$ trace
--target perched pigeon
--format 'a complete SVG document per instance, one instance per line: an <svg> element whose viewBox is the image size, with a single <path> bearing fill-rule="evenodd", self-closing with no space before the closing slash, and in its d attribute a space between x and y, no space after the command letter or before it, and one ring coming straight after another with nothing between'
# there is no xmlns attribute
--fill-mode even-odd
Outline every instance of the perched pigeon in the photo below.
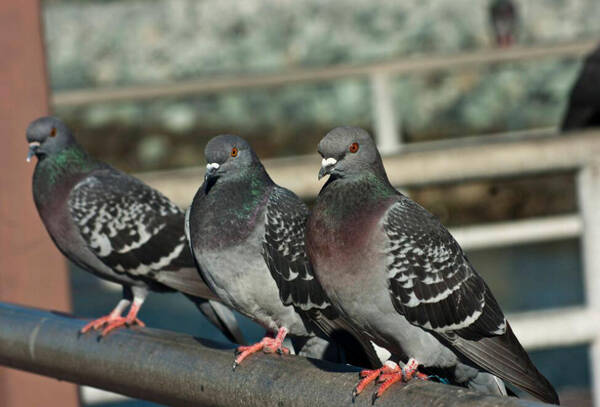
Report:
<svg viewBox="0 0 600 407"><path fill-rule="evenodd" d="M215 324L234 342L245 343L231 310L213 301L216 297L199 277L184 234L184 213L161 194L140 181L90 157L76 142L68 128L56 117L44 117L31 122L26 134L29 145L28 161L35 155L38 159L33 178L33 193L35 203L42 220L52 239L63 254L80 267L100 277L123 286L123 298L110 314L89 323L82 329L82 333L106 326L101 335L121 326L135 324L144 325L136 316L149 291L180 291L189 296L205 314ZM130 311L124 318L122 314L128 306Z"/></svg>
<svg viewBox="0 0 600 407"><path fill-rule="evenodd" d="M394 382L425 374L434 374L447 378L452 382L485 392L506 395L503 379L547 402L558 403L557 394L549 382L539 373L514 335L499 306L483 279L479 276L447 229L429 212L393 188L388 179L375 144L367 132L359 128L342 127L332 130L321 141L317 149L323 158L319 177L330 175L319 195L307 225L306 239L307 249L317 278L336 309L357 332L390 352L405 365L401 368L388 364L379 370L363 372L363 379L354 391L356 395L379 376L383 383L374 397L378 397Z"/></svg>
<svg viewBox="0 0 600 407"><path fill-rule="evenodd" d="M254 346L240 347L233 369L249 355L259 351L289 353L282 343L287 334L297 340L315 339L315 333L334 336L344 332L344 327L335 323L336 315L312 273L312 269L305 252L304 234L308 211L300 199L290 191L274 184L249 144L241 138L223 134L212 139L206 147L207 170L204 182L197 192L187 215L187 228L191 247L200 271L210 287L224 303L259 323L268 330L268 336ZM349 362L360 365L380 365L368 344L364 350L352 348L347 356Z"/></svg>
<svg viewBox="0 0 600 407"><path fill-rule="evenodd" d="M494 33L496 44L500 47L509 47L515 43L516 39L518 20L518 15L517 8L513 1L509 0L493 0L490 2L489 11L490 21Z"/></svg>
<svg viewBox="0 0 600 407"><path fill-rule="evenodd" d="M600 126L600 45L590 54L586 58L579 74L571 90L565 113L560 130L564 132Z"/></svg>

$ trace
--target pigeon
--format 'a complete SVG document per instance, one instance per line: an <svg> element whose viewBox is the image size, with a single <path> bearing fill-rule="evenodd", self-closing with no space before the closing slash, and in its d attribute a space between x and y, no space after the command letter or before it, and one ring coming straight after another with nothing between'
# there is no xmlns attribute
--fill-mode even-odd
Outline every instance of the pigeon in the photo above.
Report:
<svg viewBox="0 0 600 407"><path fill-rule="evenodd" d="M80 333L103 328L102 336L119 327L133 325L145 326L137 315L149 291L164 292L176 290L186 294L198 307L232 342L245 343L232 311L217 302L217 298L199 276L184 233L184 213L163 195L135 178L90 157L76 141L67 126L56 117L42 117L32 122L25 133L29 144L28 162L34 155L38 159L33 176L33 196L39 214L50 236L60 251L75 264L101 278L120 284L123 288L123 297L111 313L84 326ZM121 315L129 307L126 317Z"/></svg>
<svg viewBox="0 0 600 407"><path fill-rule="evenodd" d="M489 15L496 43L500 47L505 48L514 44L516 39L518 16L517 8L513 1L509 0L491 0L489 8Z"/></svg>
<svg viewBox="0 0 600 407"><path fill-rule="evenodd" d="M577 130L600 126L600 45L591 54L586 57L580 72L571 90L565 114L562 121L561 128L562 132Z"/></svg>
<svg viewBox="0 0 600 407"><path fill-rule="evenodd" d="M370 344L356 342L342 323L336 322L337 316L314 275L305 251L304 234L308 213L306 205L292 192L275 184L269 176L251 146L242 138L231 135L220 135L210 140L205 149L205 156L208 163L204 181L198 190L186 215L186 228L193 254L204 279L225 305L229 306L263 326L268 335L256 344L238 347L233 369L251 354L258 352L287 354L291 351L283 345L283 341L289 334L294 344L332 337L344 348L347 362L363 366L381 365Z"/></svg>
<svg viewBox="0 0 600 407"><path fill-rule="evenodd" d="M388 179L379 153L370 135L360 128L338 127L329 132L319 143L318 151L323 158L319 177L330 176L318 195L306 228L306 250L317 278L334 308L358 334L388 350L403 366L399 366L390 360L380 369L361 372L362 379L354 390L355 397L371 382L378 378L383 383L374 395L375 399L395 382L408 380L413 377L426 378L436 376L478 391L501 395L507 394L503 380L546 402L558 404L559 400L553 387L535 367L513 333L490 289L476 271L447 229L425 209L393 188Z"/></svg>

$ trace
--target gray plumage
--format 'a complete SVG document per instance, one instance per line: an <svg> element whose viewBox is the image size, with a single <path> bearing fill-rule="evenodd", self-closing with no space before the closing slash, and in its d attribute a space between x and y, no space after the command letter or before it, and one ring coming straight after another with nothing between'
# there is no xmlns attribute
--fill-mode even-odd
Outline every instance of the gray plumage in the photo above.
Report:
<svg viewBox="0 0 600 407"><path fill-rule="evenodd" d="M206 300L217 298L199 277L184 234L184 213L160 193L134 178L90 157L76 142L69 129L58 118L44 117L33 121L27 129L27 140L30 146L29 160L35 154L38 159L33 178L33 193L36 206L49 235L62 253L80 267L104 279L120 284L124 287L124 299L117 308L121 311L131 304L139 308L150 290L159 292L177 290L187 294L211 320L233 341L244 341L233 315L219 308L216 312Z"/></svg>
<svg viewBox="0 0 600 407"><path fill-rule="evenodd" d="M235 136L225 135L213 138L206 147L207 172L204 182L197 192L187 215L187 228L193 253L203 277L222 301L257 322L269 331L275 332L284 327L296 342L319 335L331 334L343 328L335 322L336 315L315 278L305 252L304 233L308 212L306 205L292 192L275 184L268 175L250 145L244 140ZM361 363L368 366L376 363L372 353L370 361Z"/></svg>
<svg viewBox="0 0 600 407"><path fill-rule="evenodd" d="M517 340L490 290L465 256L457 242L436 218L420 206L394 189L387 178L380 156L371 137L363 129L342 126L331 131L319 144L319 153L324 157L320 176L330 175L320 193L307 226L307 248L316 276L336 309L364 337L385 348L403 362L415 357L424 373L440 373L454 382L491 393L506 394L501 378L547 402L558 403L558 398L552 386L537 370Z"/></svg>

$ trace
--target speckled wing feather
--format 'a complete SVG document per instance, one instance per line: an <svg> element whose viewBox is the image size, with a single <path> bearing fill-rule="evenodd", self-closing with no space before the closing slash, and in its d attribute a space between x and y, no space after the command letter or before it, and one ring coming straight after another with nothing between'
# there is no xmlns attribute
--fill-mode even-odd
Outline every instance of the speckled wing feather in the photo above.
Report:
<svg viewBox="0 0 600 407"><path fill-rule="evenodd" d="M265 239L263 243L263 256L278 287L282 302L286 305L292 305L308 324L328 336L344 349L348 363L373 368L380 367L381 363L371 343L366 340L340 317L330 303L326 294L316 278L306 252L305 243L305 230L309 212L307 207L297 196L287 189L275 187L267 203L265 233Z"/></svg>
<svg viewBox="0 0 600 407"><path fill-rule="evenodd" d="M547 401L554 402L558 399L552 386L537 370L512 332L500 308L483 279L479 276L463 253L459 245L437 219L416 203L402 196L388 211L383 225L388 239L386 251L389 289L395 308L412 323L434 333L444 342L482 368Z"/></svg>
<svg viewBox="0 0 600 407"><path fill-rule="evenodd" d="M286 305L293 305L298 311L321 314L334 319L336 314L320 284L315 278L313 270L305 250L305 232L308 210L304 204L291 191L275 186L267 204L265 234L263 245L263 255L270 271L277 284L282 302Z"/></svg>
<svg viewBox="0 0 600 407"><path fill-rule="evenodd" d="M389 209L384 223L384 227L388 240L386 251L389 287L395 307L401 313L412 323L438 333L454 332L471 339L502 334L505 329L505 319L498 305L489 294L489 290L482 279L467 260L458 244L438 220L417 204L407 198L403 197Z"/></svg>
<svg viewBox="0 0 600 407"><path fill-rule="evenodd" d="M177 270L184 267L193 267L193 261L189 252L183 229L184 213L163 195L134 178L110 168L92 172L92 173L77 184L70 194L68 204L71 215L83 238L98 258L113 270L127 274L133 277L153 277L156 272L163 270Z"/></svg>

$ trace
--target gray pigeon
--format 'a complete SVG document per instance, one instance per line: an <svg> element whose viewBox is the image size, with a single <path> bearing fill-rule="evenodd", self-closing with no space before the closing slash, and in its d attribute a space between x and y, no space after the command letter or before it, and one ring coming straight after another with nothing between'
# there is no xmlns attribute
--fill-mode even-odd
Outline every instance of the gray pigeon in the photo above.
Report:
<svg viewBox="0 0 600 407"><path fill-rule="evenodd" d="M319 178L329 174L329 179L321 190L307 226L306 238L307 250L317 278L336 309L357 332L387 350L404 364L403 368L389 364L378 370L364 372L354 394L360 393L367 384L378 377L383 383L373 397L378 398L393 382L428 375L439 375L457 384L488 393L506 395L503 379L544 401L558 404L558 396L550 383L537 370L513 333L492 293L444 226L426 210L393 188L388 179L375 144L367 132L359 128L341 127L330 131L319 143L318 150L323 158Z"/></svg>
<svg viewBox="0 0 600 407"><path fill-rule="evenodd" d="M102 335L124 325L144 325L136 316L150 289L159 292L177 290L186 294L229 339L238 343L245 343L232 311L213 300L217 299L198 275L184 232L184 213L161 194L138 180L90 157L76 142L68 128L58 118L42 117L31 123L26 132L29 148L28 161L35 155L38 159L33 177L33 195L39 214L50 236L60 251L75 264L99 277L123 285L123 298L110 314L89 323L82 329L82 333L105 326ZM128 306L130 311L124 318L122 314Z"/></svg>
<svg viewBox="0 0 600 407"><path fill-rule="evenodd" d="M308 213L306 205L292 192L276 185L268 175L260 161L248 143L238 136L221 135L212 139L205 148L207 170L204 182L197 192L187 215L186 227L193 253L205 280L223 302L262 325L268 332L268 336L255 345L238 348L239 354L234 362L234 369L249 355L258 351L288 353L282 342L288 333L297 342L309 340L313 343L317 336L334 335L346 351L347 362L364 366L380 365L369 343L362 349L351 336L341 337L347 332L344 326L336 322L337 316L314 277L305 252L304 234Z"/></svg>
<svg viewBox="0 0 600 407"><path fill-rule="evenodd" d="M581 130L600 126L600 45L585 58L582 67L577 78L572 86L561 126L561 132L567 132L577 130Z"/></svg>

